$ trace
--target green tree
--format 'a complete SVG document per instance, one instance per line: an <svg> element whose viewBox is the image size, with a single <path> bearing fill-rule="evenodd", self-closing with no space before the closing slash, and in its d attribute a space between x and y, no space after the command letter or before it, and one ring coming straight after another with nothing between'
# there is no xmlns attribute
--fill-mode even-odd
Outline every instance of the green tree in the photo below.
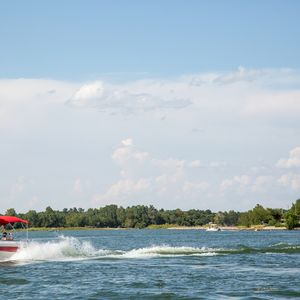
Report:
<svg viewBox="0 0 300 300"><path fill-rule="evenodd" d="M29 221L30 225L30 226L35 227L40 227L39 217L38 213L34 210L31 210L27 212L23 217L25 219Z"/></svg>
<svg viewBox="0 0 300 300"><path fill-rule="evenodd" d="M10 216L17 216L17 214L14 208L11 208L7 209L7 210L5 214L5 215Z"/></svg>
<svg viewBox="0 0 300 300"><path fill-rule="evenodd" d="M252 225L251 220L250 212L243 212L242 214L241 212L238 220L238 224L242 226L250 227Z"/></svg>
<svg viewBox="0 0 300 300"><path fill-rule="evenodd" d="M289 211L285 213L285 221L286 225L289 230L293 229L296 227L300 226L300 199L298 199L292 206L290 210Z"/></svg>
<svg viewBox="0 0 300 300"><path fill-rule="evenodd" d="M285 214L285 220L286 226L288 230L292 230L293 229L297 226L298 222L296 215L293 212L289 211Z"/></svg>

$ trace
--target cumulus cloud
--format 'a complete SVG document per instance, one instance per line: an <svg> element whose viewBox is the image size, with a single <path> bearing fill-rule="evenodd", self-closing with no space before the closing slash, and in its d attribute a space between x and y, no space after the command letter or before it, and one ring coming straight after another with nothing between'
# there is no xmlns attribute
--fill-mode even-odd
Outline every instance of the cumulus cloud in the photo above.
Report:
<svg viewBox="0 0 300 300"><path fill-rule="evenodd" d="M149 189L150 185L150 179L146 178L141 178L137 180L129 179L119 179L116 183L112 184L104 194L95 195L93 198L93 203L99 205L104 205L112 203L120 205L126 205L130 197L135 197L142 194L140 193L145 193Z"/></svg>
<svg viewBox="0 0 300 300"><path fill-rule="evenodd" d="M222 191L224 191L229 188L231 187L242 188L250 185L250 184L252 180L250 176L246 175L242 175L240 176L235 176L232 178L223 180L220 186Z"/></svg>
<svg viewBox="0 0 300 300"><path fill-rule="evenodd" d="M237 71L208 73L184 76L171 80L162 79L142 80L116 85L99 81L83 84L73 95L67 103L72 106L79 107L93 107L103 111L126 114L164 110L180 110L188 108L196 108L211 113L217 113L221 116L232 115L232 111L241 116L299 116L300 112L300 76L296 71L284 69L274 70L263 69L259 70L240 67Z"/></svg>
<svg viewBox="0 0 300 300"><path fill-rule="evenodd" d="M282 175L278 180L278 183L283 186L289 188L294 189L292 190L300 191L300 174L292 173Z"/></svg>
<svg viewBox="0 0 300 300"><path fill-rule="evenodd" d="M131 199L129 190L157 199L167 206L169 199L184 199L168 206L189 205L191 199L207 199L203 195L215 193L215 200L222 196L229 202L235 190L244 191L255 198L267 189L276 198L278 185L283 196L286 189L296 192L297 175L282 174L288 168L299 168L299 146L292 150L289 156L280 159L278 144L291 144L299 134L300 106L300 72L290 70L255 70L240 68L236 71L194 74L165 79L160 78L126 81L115 83L97 79L90 82L72 82L43 79L0 79L0 125L1 143L0 156L8 159L3 160L2 177L7 178L6 170L10 170L10 179L0 185L0 197L8 199L15 194L15 200L32 197L36 192L41 200L40 205L51 197L59 199L64 195L66 199L72 195L75 199L80 192L88 198L95 194L106 195L103 199L117 198L123 185L127 191L121 198ZM41 192L31 191L26 181L16 182L15 177L20 173L29 178L45 178L39 185ZM124 139L111 153L106 152L123 136L133 136L140 144L136 145L132 138ZM87 190L83 178L93 177L94 186ZM268 167L254 171L246 168L248 164ZM147 147L143 148L147 143L151 143L151 149L155 149L155 156ZM106 161L110 154L112 158L113 165ZM73 201L69 200L63 205L68 206ZM56 168L59 164L61 171L59 175ZM50 190L49 182L56 187ZM273 167L278 158L277 168ZM264 155L272 151L272 156ZM210 197L208 206L212 205Z"/></svg>
<svg viewBox="0 0 300 300"><path fill-rule="evenodd" d="M289 154L289 157L287 158L280 159L277 164L278 167L286 168L299 167L300 167L300 147L295 147L297 148L292 149Z"/></svg>
<svg viewBox="0 0 300 300"><path fill-rule="evenodd" d="M88 84L85 84L78 89L72 97L71 96L70 102L73 106L82 107L94 104L95 105L99 99L100 101L104 95L104 83L100 81L96 81Z"/></svg>
<svg viewBox="0 0 300 300"><path fill-rule="evenodd" d="M72 94L73 92L78 86L77 84L63 81L43 79L0 79L0 131L21 132L27 131L39 126L43 123L48 115L50 107L56 106L61 107Z"/></svg>
<svg viewBox="0 0 300 300"><path fill-rule="evenodd" d="M268 116L272 115L275 116L283 116L281 115L289 116L299 116L300 112L300 90L294 91L262 91L250 96L243 110L244 113L249 115Z"/></svg>
<svg viewBox="0 0 300 300"><path fill-rule="evenodd" d="M191 87L188 93L196 106L212 110L222 107L223 111L222 116L230 115L230 111L234 110L235 115L246 116L273 117L299 117L300 113L300 77L298 72L287 69L274 70L268 69L254 70L256 69L247 69L240 67L237 71L231 72L220 72L196 75L186 77Z"/></svg>
<svg viewBox="0 0 300 300"><path fill-rule="evenodd" d="M156 113L161 112L159 118L165 120L168 112L174 112L179 111L192 113L197 113L197 118L216 117L220 119L227 119L247 116L272 117L287 117L300 118L300 75L298 71L277 69L273 70L246 69L241 67L237 71L227 72L219 72L189 75L171 79L159 79L139 80L116 84L111 83L101 80L83 83L75 83L63 81L42 79L0 79L0 127L18 124L24 119L24 112L36 116L26 123L42 121L49 107L54 104L61 105L67 104L69 108L73 107L82 108L91 108L109 113L120 114ZM199 129L193 125L190 130L198 131ZM185 115L187 119L192 115ZM14 126L20 129L23 126Z"/></svg>
<svg viewBox="0 0 300 300"><path fill-rule="evenodd" d="M273 182L273 176L267 175L260 175L255 178L251 188L253 192L260 192L271 189L270 188L270 186Z"/></svg>
<svg viewBox="0 0 300 300"><path fill-rule="evenodd" d="M254 193L259 193L267 191L274 186L276 182L274 182L274 176L261 174L263 175L254 176L244 175L235 176L231 178L223 180L220 185L220 190L223 192L228 191L230 188L231 192L233 190L250 194L253 192Z"/></svg>
<svg viewBox="0 0 300 300"><path fill-rule="evenodd" d="M122 145L127 146L132 146L133 142L134 141L130 138L126 139L121 141Z"/></svg>
<svg viewBox="0 0 300 300"><path fill-rule="evenodd" d="M193 160L170 158L165 159L153 157L149 152L139 149L135 144L132 138L128 138L121 141L120 146L113 151L112 158L121 168L120 177L117 181L109 186L105 192L98 194L94 196L94 203L105 205L112 202L122 204L128 203L135 204L140 203L141 199L150 198L154 202L158 199L177 199L183 206L185 201L198 205L203 206L198 199L217 199L223 201L233 195L251 197L257 202L257 196L264 197L273 189L279 191L280 187L286 187L293 190L299 189L300 185L300 175L295 174L279 175L279 177L267 173L271 170L264 168L260 168L253 173L250 166L248 171L253 175L244 174L237 175L227 178L222 178L220 171L228 168L227 162L202 162L198 159ZM298 151L291 151L291 158L296 155ZM214 177L217 181L210 178L210 173ZM215 204L210 200L210 207ZM164 200L166 206L168 201Z"/></svg>
<svg viewBox="0 0 300 300"><path fill-rule="evenodd" d="M189 177L191 170L198 168L201 164L199 160L188 161L173 158L159 159L151 156L149 152L138 149L130 137L121 141L121 145L112 153L112 159L119 164L122 169L120 173L121 177L118 181L114 183L102 194L95 195L93 199L94 203L102 204L111 202L118 203L124 203L133 199L137 196L144 197L147 195L155 201L161 197L168 197L172 199L176 197L186 198L191 197L199 197L205 192L209 190L210 186L208 182L204 180L192 180Z"/></svg>
<svg viewBox="0 0 300 300"><path fill-rule="evenodd" d="M102 81L98 81L86 84L85 84L77 90L67 103L72 106L79 107L94 107L100 110L124 113L133 113L159 110L174 109L181 109L190 105L191 101L187 99L179 98L170 95L162 97L158 94L147 92L143 92L129 91L127 86L120 87L109 85L105 86Z"/></svg>

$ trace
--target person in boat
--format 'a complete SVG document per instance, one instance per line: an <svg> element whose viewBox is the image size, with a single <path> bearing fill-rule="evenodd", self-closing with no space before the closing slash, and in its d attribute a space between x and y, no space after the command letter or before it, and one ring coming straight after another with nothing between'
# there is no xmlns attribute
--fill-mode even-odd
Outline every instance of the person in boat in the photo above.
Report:
<svg viewBox="0 0 300 300"><path fill-rule="evenodd" d="M6 238L8 240L12 241L14 238L12 232L9 232Z"/></svg>
<svg viewBox="0 0 300 300"><path fill-rule="evenodd" d="M2 234L2 238L1 239L3 240L7 240L7 232L4 230Z"/></svg>

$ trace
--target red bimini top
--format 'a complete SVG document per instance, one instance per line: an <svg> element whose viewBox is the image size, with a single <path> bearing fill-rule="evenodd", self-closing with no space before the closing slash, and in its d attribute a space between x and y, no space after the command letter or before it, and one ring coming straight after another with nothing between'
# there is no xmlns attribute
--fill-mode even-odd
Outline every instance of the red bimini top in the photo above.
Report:
<svg viewBox="0 0 300 300"><path fill-rule="evenodd" d="M0 216L0 225L5 225L11 223L18 223L16 222L28 224L29 222L26 220L24 220L14 216Z"/></svg>

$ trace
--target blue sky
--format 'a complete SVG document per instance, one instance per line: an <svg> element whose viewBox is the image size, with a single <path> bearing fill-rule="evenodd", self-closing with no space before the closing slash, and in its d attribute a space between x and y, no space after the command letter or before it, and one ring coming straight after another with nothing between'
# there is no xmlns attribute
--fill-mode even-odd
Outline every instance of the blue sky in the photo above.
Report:
<svg viewBox="0 0 300 300"><path fill-rule="evenodd" d="M2 1L0 10L1 62L0 76L5 77L36 77L84 80L113 73L132 73L136 76L170 76L210 71L231 70L241 66L249 68L299 68L300 36L299 16L300 6L299 1L86 1L63 1Z"/></svg>
<svg viewBox="0 0 300 300"><path fill-rule="evenodd" d="M49 205L56 209L67 207L97 207L113 203L120 205L150 204L164 208L193 208L219 210L248 210L258 203L265 206L288 208L300 195L300 38L299 1L25 1L2 1L0 12L0 200L0 212L12 206L21 212L30 209L42 210Z"/></svg>

